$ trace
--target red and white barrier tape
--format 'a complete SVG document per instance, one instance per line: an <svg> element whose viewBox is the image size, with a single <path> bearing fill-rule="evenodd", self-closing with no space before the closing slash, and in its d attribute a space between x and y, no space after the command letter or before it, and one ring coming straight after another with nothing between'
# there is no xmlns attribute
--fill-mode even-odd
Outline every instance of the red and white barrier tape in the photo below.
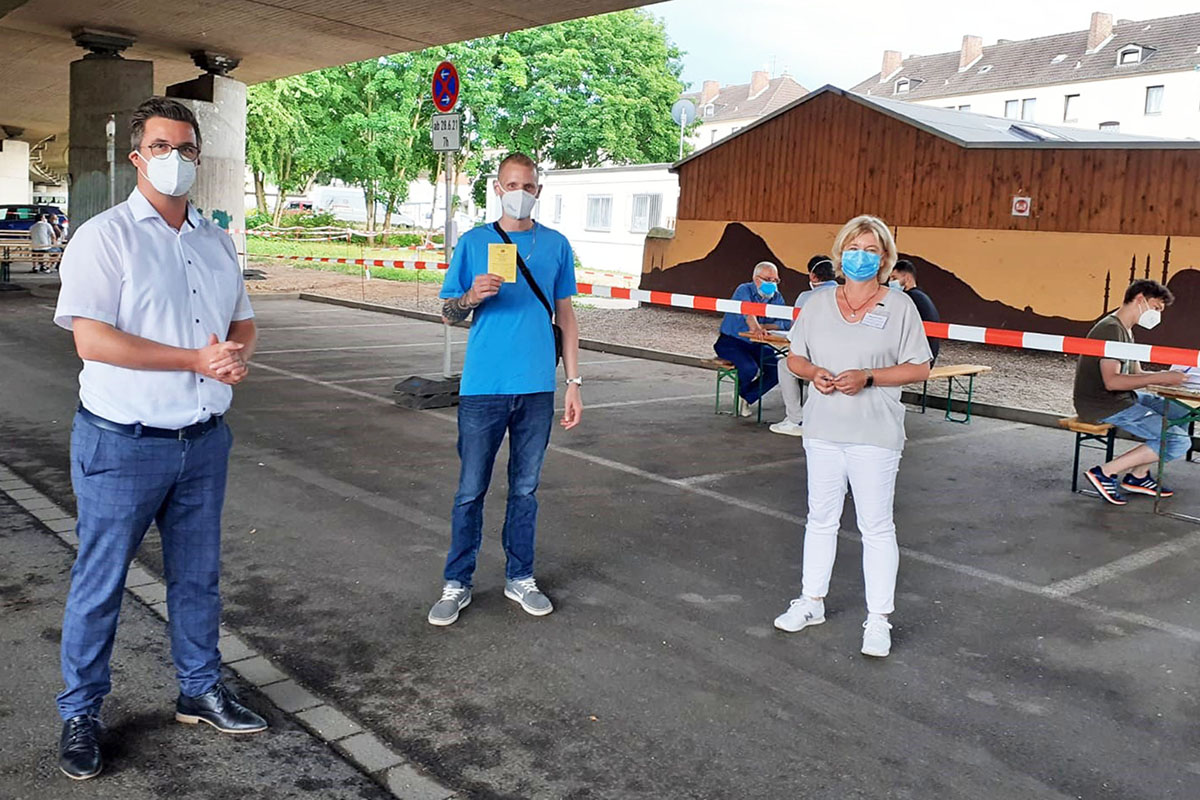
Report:
<svg viewBox="0 0 1200 800"><path fill-rule="evenodd" d="M936 338L1075 355L1082 355L1169 365L1200 366L1200 350L1152 345L1146 345L955 324L925 322L926 335ZM673 307L760 316L785 320L795 320L800 312L792 307L654 291L580 283L576 286L580 294L630 300Z"/></svg>
<svg viewBox="0 0 1200 800"><path fill-rule="evenodd" d="M447 270L449 265L443 262L401 260L359 259L286 255L275 255L251 254L256 258L270 258L274 259L364 266L369 267L386 267L398 269L429 270Z"/></svg>

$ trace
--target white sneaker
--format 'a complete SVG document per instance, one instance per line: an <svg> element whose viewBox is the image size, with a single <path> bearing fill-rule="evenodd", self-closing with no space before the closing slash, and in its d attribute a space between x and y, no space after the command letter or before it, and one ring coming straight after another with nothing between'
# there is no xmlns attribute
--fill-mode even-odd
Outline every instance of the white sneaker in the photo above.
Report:
<svg viewBox="0 0 1200 800"><path fill-rule="evenodd" d="M862 654L880 658L887 657L890 652L891 642L890 631L892 627L885 616L871 614L863 624L864 632L863 637Z"/></svg>
<svg viewBox="0 0 1200 800"><path fill-rule="evenodd" d="M740 404L739 416L747 418L754 415L753 404L747 402L743 400Z"/></svg>
<svg viewBox="0 0 1200 800"><path fill-rule="evenodd" d="M791 601L788 609L774 620L774 626L778 629L788 632L797 632L807 627L820 624L825 621L824 600L817 600L803 596Z"/></svg>
<svg viewBox="0 0 1200 800"><path fill-rule="evenodd" d="M801 424L794 423L786 419L769 426L769 430L775 433L798 437L803 436L803 428Z"/></svg>

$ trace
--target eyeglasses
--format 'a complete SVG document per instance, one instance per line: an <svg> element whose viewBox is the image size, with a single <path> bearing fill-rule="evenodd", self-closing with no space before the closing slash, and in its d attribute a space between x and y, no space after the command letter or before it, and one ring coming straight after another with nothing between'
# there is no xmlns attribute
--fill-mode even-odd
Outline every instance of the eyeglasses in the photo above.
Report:
<svg viewBox="0 0 1200 800"><path fill-rule="evenodd" d="M178 146L174 146L166 142L158 141L145 146L155 159L163 159L168 158L172 150L177 150L184 161L193 162L200 156L200 149L193 144L187 143Z"/></svg>

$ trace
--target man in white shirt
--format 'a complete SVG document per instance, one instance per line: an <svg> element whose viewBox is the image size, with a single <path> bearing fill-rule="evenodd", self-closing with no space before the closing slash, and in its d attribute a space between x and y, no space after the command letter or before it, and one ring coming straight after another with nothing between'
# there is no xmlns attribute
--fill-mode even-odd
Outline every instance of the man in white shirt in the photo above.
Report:
<svg viewBox="0 0 1200 800"><path fill-rule="evenodd" d="M180 687L175 720L186 723L205 722L228 734L266 730L267 722L236 699L220 680L219 623L220 521L232 435L223 418L232 401L232 387L244 380L257 335L232 240L220 229L202 218L186 200L200 157L201 135L192 111L176 101L157 97L145 101L132 116L130 161L138 172L138 185L126 201L87 221L76 231L64 255L56 324L73 331L77 351L84 364L80 377L80 403L71 436L71 479L77 499L79 548L64 615L61 658L65 688L56 698L63 723L58 766L72 779L83 780L101 773L99 707L111 687L109 665L126 572L151 522L161 531L172 654Z"/></svg>
<svg viewBox="0 0 1200 800"><path fill-rule="evenodd" d="M779 359L779 385L785 404L785 418L769 427L770 432L798 437L803 436L802 418L803 414L803 384L786 366L786 356ZM815 255L808 261L808 273L810 289L799 294L794 304L795 308L802 309L806 302L819 291L837 287L833 263L828 255Z"/></svg>
<svg viewBox="0 0 1200 800"><path fill-rule="evenodd" d="M57 237L47 215L42 213L30 229L30 236L32 244L32 248L35 253L43 252L47 253L56 252L62 252L62 248L56 247ZM35 260L32 271L39 272L51 272L50 267L46 261Z"/></svg>

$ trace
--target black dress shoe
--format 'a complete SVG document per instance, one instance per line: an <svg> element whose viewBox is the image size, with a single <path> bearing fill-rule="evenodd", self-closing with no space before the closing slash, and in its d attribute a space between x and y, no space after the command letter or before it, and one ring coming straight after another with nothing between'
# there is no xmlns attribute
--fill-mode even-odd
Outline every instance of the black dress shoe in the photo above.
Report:
<svg viewBox="0 0 1200 800"><path fill-rule="evenodd" d="M207 723L223 733L238 734L256 733L267 729L268 724L262 717L240 703L234 694L222 683L217 683L211 690L192 699L181 694L177 699L175 719L186 724Z"/></svg>
<svg viewBox="0 0 1200 800"><path fill-rule="evenodd" d="M59 767L64 774L75 780L86 780L99 775L103 767L99 744L100 724L98 719L90 715L79 715L69 719L63 723L59 751Z"/></svg>

